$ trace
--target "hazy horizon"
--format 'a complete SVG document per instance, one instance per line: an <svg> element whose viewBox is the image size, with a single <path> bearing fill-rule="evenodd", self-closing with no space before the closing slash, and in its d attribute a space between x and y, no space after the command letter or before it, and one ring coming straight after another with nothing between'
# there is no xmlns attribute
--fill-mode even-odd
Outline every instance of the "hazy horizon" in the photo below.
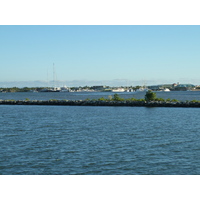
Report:
<svg viewBox="0 0 200 200"><path fill-rule="evenodd" d="M143 80L133 81L125 79L116 79L114 80L96 81L94 80L92 81L82 80L62 81L58 80L55 84L53 80L49 80L49 82L41 80L33 81L14 81L4 82L0 81L0 87L47 87L55 87L53 86L60 87L64 86L71 87L77 87L81 86L81 87L85 86L104 85L113 87L128 86L140 86L144 85L149 86L153 85L166 84L180 83L181 84L189 84L200 85L198 81L199 80L185 80L183 79L175 81L171 80L147 80Z"/></svg>

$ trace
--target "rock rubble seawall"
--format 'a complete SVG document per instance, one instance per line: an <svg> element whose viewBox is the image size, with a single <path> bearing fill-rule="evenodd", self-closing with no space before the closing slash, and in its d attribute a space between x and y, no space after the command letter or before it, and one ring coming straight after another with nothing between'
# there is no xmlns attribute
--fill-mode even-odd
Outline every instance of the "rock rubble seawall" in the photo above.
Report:
<svg viewBox="0 0 200 200"><path fill-rule="evenodd" d="M200 102L169 102L149 101L151 102L143 101L97 101L76 100L27 100L0 100L0 105L44 105L63 106L134 106L153 107L200 107Z"/></svg>

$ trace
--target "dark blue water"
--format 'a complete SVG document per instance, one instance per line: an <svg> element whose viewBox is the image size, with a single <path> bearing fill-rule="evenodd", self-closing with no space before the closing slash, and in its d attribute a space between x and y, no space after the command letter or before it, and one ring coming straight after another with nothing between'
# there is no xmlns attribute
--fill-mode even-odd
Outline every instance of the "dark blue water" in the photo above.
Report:
<svg viewBox="0 0 200 200"><path fill-rule="evenodd" d="M22 106L0 105L0 141L1 145L0 150L0 174L97 174L172 174L200 174L200 124L198 119L200 112L200 108L156 108L134 107L114 107L48 106Z"/></svg>
<svg viewBox="0 0 200 200"><path fill-rule="evenodd" d="M102 97L107 98L109 97L107 96L112 96L116 93L108 92L41 92L37 93L31 92L25 92L17 93L19 92L15 93L0 93L0 99L4 99L3 100L7 99L22 100L26 100L24 99L28 98L31 100L43 100L58 99L63 100L61 99L74 100L83 100L87 98L92 99L97 99ZM181 101L192 100L200 100L200 91L173 91L169 92L156 92L158 98L162 98L166 99L170 98L171 99L177 99ZM122 93L117 93L123 98L131 98L133 97L139 99L144 98L145 92L138 93L134 93L120 92Z"/></svg>

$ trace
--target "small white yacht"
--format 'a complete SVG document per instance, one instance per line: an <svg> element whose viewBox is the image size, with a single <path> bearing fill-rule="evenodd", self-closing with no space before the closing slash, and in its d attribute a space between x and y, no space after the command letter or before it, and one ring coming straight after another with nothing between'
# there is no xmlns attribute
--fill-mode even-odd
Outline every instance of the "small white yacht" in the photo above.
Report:
<svg viewBox="0 0 200 200"><path fill-rule="evenodd" d="M60 88L60 92L70 92L70 88L69 88L65 86L64 86Z"/></svg>
<svg viewBox="0 0 200 200"><path fill-rule="evenodd" d="M149 89L145 87L141 87L141 88L135 90L135 93L143 92L147 92Z"/></svg>
<svg viewBox="0 0 200 200"><path fill-rule="evenodd" d="M122 92L126 91L122 88L116 88L118 89L113 89L112 92Z"/></svg>
<svg viewBox="0 0 200 200"><path fill-rule="evenodd" d="M166 92L170 92L171 91L167 88L166 88L162 91Z"/></svg>

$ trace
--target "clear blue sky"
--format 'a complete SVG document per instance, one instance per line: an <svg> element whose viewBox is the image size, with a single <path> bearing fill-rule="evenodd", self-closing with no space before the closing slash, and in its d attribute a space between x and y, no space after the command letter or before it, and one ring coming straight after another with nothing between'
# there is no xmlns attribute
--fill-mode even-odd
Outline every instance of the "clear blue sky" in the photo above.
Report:
<svg viewBox="0 0 200 200"><path fill-rule="evenodd" d="M26 81L47 80L47 70L49 74L49 79L53 78L53 63L55 63L56 76L58 80L67 81L79 80L81 85L81 80L92 81L102 81L118 79L125 79L131 82L138 81L145 81L147 84L153 81L158 84L162 82L188 82L196 84L200 84L200 26L102 26L60 26L0 26L0 82L19 81Z"/></svg>

